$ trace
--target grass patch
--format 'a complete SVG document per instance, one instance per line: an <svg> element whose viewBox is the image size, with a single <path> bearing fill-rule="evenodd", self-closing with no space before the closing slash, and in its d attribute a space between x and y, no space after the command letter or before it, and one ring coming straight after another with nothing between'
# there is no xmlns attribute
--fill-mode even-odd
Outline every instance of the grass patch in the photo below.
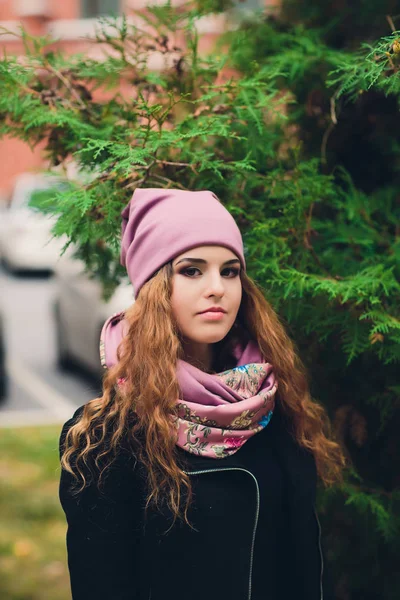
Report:
<svg viewBox="0 0 400 600"><path fill-rule="evenodd" d="M62 425L11 429L2 429L0 437L0 598L6 600L71 600L65 543L66 522L58 497L60 470L58 454L58 441Z"/></svg>

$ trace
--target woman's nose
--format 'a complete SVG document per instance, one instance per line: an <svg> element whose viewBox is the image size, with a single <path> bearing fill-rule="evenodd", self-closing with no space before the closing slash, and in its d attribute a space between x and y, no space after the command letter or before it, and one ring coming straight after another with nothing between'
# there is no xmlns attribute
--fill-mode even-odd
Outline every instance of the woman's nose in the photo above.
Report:
<svg viewBox="0 0 400 600"><path fill-rule="evenodd" d="M208 283L208 288L210 292L216 294L220 295L224 293L225 285L224 279L219 275L211 275L209 280Z"/></svg>

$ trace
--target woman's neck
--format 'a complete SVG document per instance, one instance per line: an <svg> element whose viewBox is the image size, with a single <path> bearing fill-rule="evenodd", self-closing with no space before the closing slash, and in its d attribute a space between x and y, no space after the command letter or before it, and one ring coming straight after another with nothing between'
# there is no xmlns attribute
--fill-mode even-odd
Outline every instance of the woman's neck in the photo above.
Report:
<svg viewBox="0 0 400 600"><path fill-rule="evenodd" d="M190 364L206 372L212 372L213 356L213 344L196 345L190 342L183 343L184 356L184 360Z"/></svg>

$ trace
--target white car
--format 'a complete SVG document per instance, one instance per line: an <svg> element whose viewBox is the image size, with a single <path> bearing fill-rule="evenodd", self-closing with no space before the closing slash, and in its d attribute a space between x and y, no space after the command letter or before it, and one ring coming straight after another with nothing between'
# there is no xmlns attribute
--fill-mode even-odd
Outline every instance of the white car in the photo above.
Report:
<svg viewBox="0 0 400 600"><path fill-rule="evenodd" d="M132 285L128 282L120 284L108 302L103 301L101 284L98 280L92 279L83 271L84 265L82 261L71 257L72 252L69 248L65 254L56 265L54 272L56 291L54 302L54 312L56 335L57 366L64 371L77 365L97 377L103 375L105 369L101 366L99 346L101 329L107 318L116 313L127 309L134 301Z"/></svg>
<svg viewBox="0 0 400 600"><path fill-rule="evenodd" d="M66 238L53 238L51 230L57 219L51 215L45 215L27 205L35 192L42 191L50 191L58 186L56 181L40 175L26 173L17 177L10 200L0 211L0 257L5 268L11 272L32 271L52 271L61 254Z"/></svg>

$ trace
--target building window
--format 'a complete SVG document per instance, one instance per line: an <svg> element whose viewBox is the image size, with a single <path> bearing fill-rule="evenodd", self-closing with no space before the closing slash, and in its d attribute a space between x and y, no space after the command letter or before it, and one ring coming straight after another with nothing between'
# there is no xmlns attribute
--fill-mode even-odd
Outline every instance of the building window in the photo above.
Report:
<svg viewBox="0 0 400 600"><path fill-rule="evenodd" d="M95 18L101 16L118 16L120 13L120 4L119 0L81 0L81 16L84 18Z"/></svg>

